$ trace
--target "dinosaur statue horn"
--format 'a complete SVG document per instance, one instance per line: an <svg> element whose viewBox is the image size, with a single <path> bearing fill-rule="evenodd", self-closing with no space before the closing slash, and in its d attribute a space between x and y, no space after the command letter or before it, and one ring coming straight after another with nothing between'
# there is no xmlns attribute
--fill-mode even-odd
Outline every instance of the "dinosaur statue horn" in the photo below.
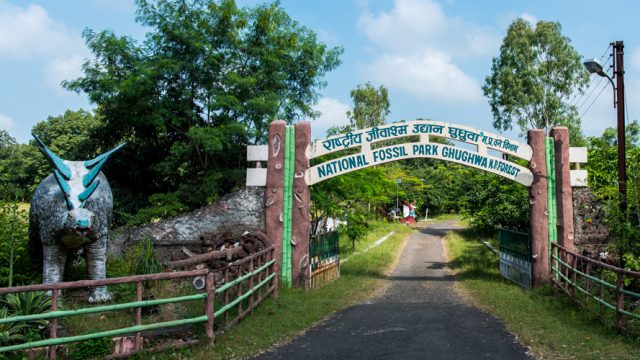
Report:
<svg viewBox="0 0 640 360"><path fill-rule="evenodd" d="M54 169L60 173L64 179L69 180L72 176L70 168L65 164L63 159L59 157L49 149L39 137L32 133L32 135L35 139L39 148L47 158Z"/></svg>
<svg viewBox="0 0 640 360"><path fill-rule="evenodd" d="M121 149L126 143L122 143L114 148L102 154L91 160L84 162L85 167L91 170L83 178L83 186L86 188L91 184L98 174L103 166L112 154Z"/></svg>

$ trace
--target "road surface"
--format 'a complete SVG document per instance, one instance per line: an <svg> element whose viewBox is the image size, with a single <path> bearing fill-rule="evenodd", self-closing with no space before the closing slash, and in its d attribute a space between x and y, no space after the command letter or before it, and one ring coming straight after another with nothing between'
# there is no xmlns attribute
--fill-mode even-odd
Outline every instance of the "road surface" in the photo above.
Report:
<svg viewBox="0 0 640 360"><path fill-rule="evenodd" d="M286 344L259 355L255 359L487 359L532 359L526 353L526 348L519 344L513 335L507 332L501 322L484 312L467 304L454 287L455 280L446 263L442 237L448 229L455 229L455 221L443 221L413 234L407 242L399 262L389 279L391 283L383 295L339 312Z"/></svg>

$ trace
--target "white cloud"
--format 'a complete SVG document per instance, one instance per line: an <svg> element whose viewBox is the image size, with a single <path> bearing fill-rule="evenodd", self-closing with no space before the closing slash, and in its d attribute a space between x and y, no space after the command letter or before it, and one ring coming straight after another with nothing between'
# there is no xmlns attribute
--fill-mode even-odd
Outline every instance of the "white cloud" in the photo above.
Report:
<svg viewBox="0 0 640 360"><path fill-rule="evenodd" d="M46 10L41 6L32 4L25 7L16 6L0 0L0 56L6 59L12 59L18 61L34 61L43 63L44 83L52 88L61 92L60 81L80 74L82 59L88 57L89 53L80 34L69 29L62 23L51 18Z"/></svg>
<svg viewBox="0 0 640 360"><path fill-rule="evenodd" d="M636 47L633 51L631 51L629 59L629 63L630 67L634 69L638 72L640 72L640 47Z"/></svg>
<svg viewBox="0 0 640 360"><path fill-rule="evenodd" d="M347 125L349 121L346 115L347 111L352 110L349 106L336 99L327 97L324 97L319 100L317 104L313 106L313 110L322 113L316 120L312 122L312 137L317 138L321 138L325 137L327 131L330 127Z"/></svg>
<svg viewBox="0 0 640 360"><path fill-rule="evenodd" d="M534 16L527 13L522 13L519 17L533 25L536 25L538 21L538 19Z"/></svg>
<svg viewBox="0 0 640 360"><path fill-rule="evenodd" d="M11 118L10 117L0 113L0 129L7 130L7 131L12 130L14 129L15 125L15 121Z"/></svg>
<svg viewBox="0 0 640 360"><path fill-rule="evenodd" d="M376 82L385 84L391 88L403 89L425 100L435 100L468 103L482 101L482 94L478 82L470 76L466 74L451 62L451 58L447 54L437 50L429 49L420 54L408 56L385 54L367 67L368 72Z"/></svg>
<svg viewBox="0 0 640 360"><path fill-rule="evenodd" d="M378 48L380 55L362 69L364 79L373 79L392 89L406 92L422 99L431 100L478 102L483 98L479 82L460 68L456 63L455 59L484 58L497 52L501 41L500 34L494 29L470 23L458 17L448 17L438 3L432 0L396 0L391 11L372 14L366 9L358 20L358 29Z"/></svg>
<svg viewBox="0 0 640 360"><path fill-rule="evenodd" d="M405 53L430 47L461 56L469 56L493 54L499 47L501 40L500 34L494 29L470 23L458 17L447 17L438 3L431 0L396 0L393 8L388 12L381 12L375 15L365 11L358 20L358 29L363 33L376 45L388 51Z"/></svg>
<svg viewBox="0 0 640 360"><path fill-rule="evenodd" d="M71 93L63 89L60 84L64 80L71 80L80 77L82 74L82 65L86 56L78 55L74 55L70 57L54 59L47 64L44 69L44 80L47 85L58 92L59 95L67 95Z"/></svg>

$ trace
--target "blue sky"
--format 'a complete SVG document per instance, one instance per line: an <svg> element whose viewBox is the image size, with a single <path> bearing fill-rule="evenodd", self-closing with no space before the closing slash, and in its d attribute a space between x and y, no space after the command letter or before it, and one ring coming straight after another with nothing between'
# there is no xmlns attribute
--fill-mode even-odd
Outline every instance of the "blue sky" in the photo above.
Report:
<svg viewBox="0 0 640 360"><path fill-rule="evenodd" d="M426 118L462 124L492 131L490 110L480 88L490 71L491 59L496 56L509 23L516 18L559 21L576 50L586 58L600 57L613 40L625 41L625 57L627 96L629 119L640 119L640 45L637 15L640 11L640 1L616 1L617 12L610 4L599 1L565 1L543 0L534 1L410 0L330 0L318 1L284 0L280 3L293 18L317 32L320 39L330 45L340 45L345 48L341 66L327 76L328 83L315 107L324 114L312 124L313 137L322 137L329 126L348 123L345 114L352 104L348 93L359 84L369 81L376 85L384 85L389 89L391 104L390 121ZM68 92L60 87L60 81L81 76L80 67L84 59L91 56L81 37L82 29L108 30L142 40L146 31L134 22L135 6L133 0L0 0L0 128L7 130L20 142L28 141L32 126L50 116L60 115L67 109L94 109L85 96ZM612 93L604 81L595 78L586 95L574 99L583 115L583 129L587 135L599 135L607 127L615 127L615 113L612 107ZM253 5L259 1L238 0L239 5ZM507 134L517 136L515 131Z"/></svg>

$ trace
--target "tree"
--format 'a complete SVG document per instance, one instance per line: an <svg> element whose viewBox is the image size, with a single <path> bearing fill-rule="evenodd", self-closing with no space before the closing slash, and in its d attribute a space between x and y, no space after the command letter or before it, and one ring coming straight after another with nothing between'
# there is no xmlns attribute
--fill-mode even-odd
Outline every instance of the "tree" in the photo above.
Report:
<svg viewBox="0 0 640 360"><path fill-rule="evenodd" d="M49 163L35 145L35 139L28 144L19 144L6 133L0 133L0 200L9 201L27 201L39 183L52 172ZM73 111L68 109L62 116L51 116L35 125L31 131L37 135L57 154L66 160L80 160L93 158L101 150L93 140L92 135L101 122L90 113L83 110Z"/></svg>
<svg viewBox="0 0 640 360"><path fill-rule="evenodd" d="M264 143L269 122L278 118L291 122L316 115L311 107L318 97L318 90L326 85L324 75L338 65L342 48L330 48L318 41L314 32L291 19L277 2L239 9L233 0L207 1L164 0L153 1L137 0L137 21L149 30L142 45L125 36L117 36L109 31L84 31L84 38L96 59L83 64L84 76L64 83L67 89L88 94L90 100L98 105L98 112L105 120L98 132L97 142L108 148L126 140L129 144L110 165L113 170L110 179L117 189L114 195L133 212L148 203L152 194L164 194L192 207L199 206L240 185L244 179L245 147L248 143Z"/></svg>
<svg viewBox="0 0 640 360"><path fill-rule="evenodd" d="M356 89L352 90L350 94L354 104L353 111L348 111L347 115L350 120L350 127L353 129L360 129L383 125L386 121L386 117L389 113L390 105L388 95L388 90L382 85L377 89L369 82L358 85Z"/></svg>
<svg viewBox="0 0 640 360"><path fill-rule="evenodd" d="M582 92L588 80L588 76L581 63L580 57L571 44L570 39L561 34L561 25L556 22L538 21L535 26L520 17L510 25L501 47L499 56L493 59L491 74L486 78L483 88L484 94L488 97L494 119L493 126L500 131L512 129L515 122L523 134L528 129L542 128L547 129L555 125L564 125L570 128L572 140L580 138L580 120L575 107L567 103L567 98L576 91Z"/></svg>

